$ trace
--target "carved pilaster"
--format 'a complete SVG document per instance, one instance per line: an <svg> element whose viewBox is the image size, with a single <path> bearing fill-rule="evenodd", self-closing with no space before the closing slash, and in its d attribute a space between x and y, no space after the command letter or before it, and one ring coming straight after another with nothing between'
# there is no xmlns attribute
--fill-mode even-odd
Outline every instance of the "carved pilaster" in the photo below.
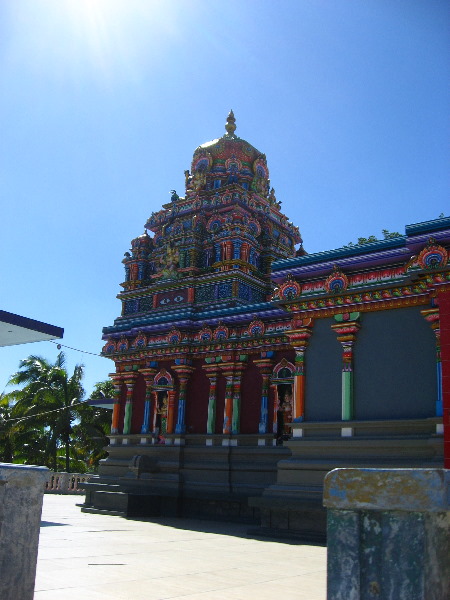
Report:
<svg viewBox="0 0 450 600"><path fill-rule="evenodd" d="M194 369L193 367L186 365L175 365L171 368L177 373L179 381L178 411L177 421L175 431L177 433L185 433L185 413L186 393L186 389L189 378Z"/></svg>
<svg viewBox="0 0 450 600"><path fill-rule="evenodd" d="M151 403L152 397L152 386L154 377L158 371L156 369L148 368L143 368L145 369L140 369L140 373L144 376L146 387L144 413L143 421L141 429L141 433L145 434L149 432L150 428Z"/></svg>
<svg viewBox="0 0 450 600"><path fill-rule="evenodd" d="M352 420L354 415L353 380L353 349L357 333L361 326L359 322L360 313L349 313L339 314L334 317L337 322L330 327L337 333L337 340L341 343L343 351L342 384L342 421Z"/></svg>
<svg viewBox="0 0 450 600"><path fill-rule="evenodd" d="M218 369L217 365L213 364L214 365L204 365L202 367L205 371L210 383L208 406L207 426L206 430L208 434L212 434L215 432L216 414L216 394L217 392L216 387L217 383Z"/></svg>
<svg viewBox="0 0 450 600"><path fill-rule="evenodd" d="M298 320L294 322L294 329L285 333L295 351L295 363L294 384L293 397L294 395L293 410L293 421L300 422L304 420L305 402L305 385L306 381L305 360L305 353L312 333L313 319L309 319Z"/></svg>
<svg viewBox="0 0 450 600"><path fill-rule="evenodd" d="M443 406L442 383L442 370L441 353L440 330L440 323L439 308L431 308L429 309L421 310L421 314L429 324L435 334L436 342L436 355L437 377L437 387L436 410L436 416L443 417Z"/></svg>
<svg viewBox="0 0 450 600"><path fill-rule="evenodd" d="M265 358L267 359L263 359L255 360L254 363L259 369L262 375L262 381L261 406L259 428L259 433L263 434L268 432L268 409L269 387L269 383L273 368L273 360Z"/></svg>

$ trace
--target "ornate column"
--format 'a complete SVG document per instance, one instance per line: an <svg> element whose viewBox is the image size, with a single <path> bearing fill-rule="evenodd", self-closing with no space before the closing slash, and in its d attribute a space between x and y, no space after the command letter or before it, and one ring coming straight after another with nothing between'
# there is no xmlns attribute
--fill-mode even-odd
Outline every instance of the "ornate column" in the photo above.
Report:
<svg viewBox="0 0 450 600"><path fill-rule="evenodd" d="M305 381L306 377L305 368L305 353L312 333L313 319L309 318L305 319L294 321L294 329L285 333L289 340L295 351L295 366L294 379L293 402L293 413L292 417L294 422L301 422L304 420L305 402Z"/></svg>
<svg viewBox="0 0 450 600"><path fill-rule="evenodd" d="M233 252L233 259L240 259L241 253L241 251L242 241L237 239L237 240L234 241Z"/></svg>
<svg viewBox="0 0 450 600"><path fill-rule="evenodd" d="M175 395L175 391L171 390L169 391L168 392L168 402L167 425L167 433L173 433L174 431L174 421Z"/></svg>
<svg viewBox="0 0 450 600"><path fill-rule="evenodd" d="M225 242L225 252L226 252L225 256L226 260L230 260L232 259L233 247L233 242L230 240L229 240Z"/></svg>
<svg viewBox="0 0 450 600"><path fill-rule="evenodd" d="M151 398L153 399L152 414L151 419L152 427L152 431L155 432L158 406L158 395L157 391L153 390L151 392Z"/></svg>
<svg viewBox="0 0 450 600"><path fill-rule="evenodd" d="M335 315L334 320L338 322L330 327L337 333L337 340L341 343L343 350L342 387L342 421L353 420L354 410L353 387L353 348L357 333L360 328L359 318L361 313L356 312L354 313L347 313Z"/></svg>
<svg viewBox="0 0 450 600"><path fill-rule="evenodd" d="M121 392L123 381L123 374L116 373L112 373L108 375L113 380L114 386L114 400L112 416L111 429L111 434L118 434L119 430L120 403L121 396Z"/></svg>
<svg viewBox="0 0 450 600"><path fill-rule="evenodd" d="M231 434L232 430L233 401L233 377L234 365L231 363L222 363L220 367L226 380L225 399L224 411L223 430L223 434L227 435Z"/></svg>
<svg viewBox="0 0 450 600"><path fill-rule="evenodd" d="M272 374L273 365L272 360L267 358L265 359L254 360L254 364L260 369L262 376L262 385L261 406L259 428L259 433L263 434L268 432L268 408L269 386L270 375Z"/></svg>
<svg viewBox="0 0 450 600"><path fill-rule="evenodd" d="M137 374L133 372L134 373L124 373L124 380L127 390L126 399L124 420L123 433L125 435L130 434L131 430L131 423L132 415L133 401L132 397L133 393L134 382L136 378Z"/></svg>
<svg viewBox="0 0 450 600"><path fill-rule="evenodd" d="M185 433L185 413L186 393L186 389L189 378L194 369L193 367L186 365L175 365L171 368L177 373L179 381L178 411L177 421L175 429L175 433ZM170 400L169 402L169 408L170 406Z"/></svg>
<svg viewBox="0 0 450 600"><path fill-rule="evenodd" d="M442 378L441 346L440 341L440 329L439 308L432 308L430 309L421 310L421 314L430 325L436 337L436 357L437 379L436 416L443 417Z"/></svg>
<svg viewBox="0 0 450 600"><path fill-rule="evenodd" d="M152 386L154 377L158 370L151 368L146 368L140 370L144 377L146 385L145 401L144 410L144 414L143 421L141 429L141 433L145 434L149 432L150 428L151 399L152 399Z"/></svg>
<svg viewBox="0 0 450 600"><path fill-rule="evenodd" d="M235 365L233 383L233 390L232 423L232 434L240 434L240 421L241 379L242 373L245 367L244 365L237 363Z"/></svg>
<svg viewBox="0 0 450 600"><path fill-rule="evenodd" d="M210 383L208 406L207 426L206 429L207 434L214 434L215 430L216 416L216 386L217 382L218 368L216 364L211 365L204 365L202 367L205 371Z"/></svg>
<svg viewBox="0 0 450 600"><path fill-rule="evenodd" d="M275 435L278 431L278 420L277 415L279 399L278 398L278 388L276 384L272 384L271 387L273 391L274 402L273 409L273 432Z"/></svg>

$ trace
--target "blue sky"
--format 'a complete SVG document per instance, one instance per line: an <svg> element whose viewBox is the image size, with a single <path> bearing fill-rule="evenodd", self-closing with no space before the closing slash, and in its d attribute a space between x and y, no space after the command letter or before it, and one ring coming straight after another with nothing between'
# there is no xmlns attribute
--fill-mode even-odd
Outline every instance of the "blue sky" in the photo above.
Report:
<svg viewBox="0 0 450 600"><path fill-rule="evenodd" d="M232 107L237 120L237 133L267 155L272 184L285 212L299 227L308 253L339 247L362 236L378 235L383 228L404 233L404 225L449 215L449 3L437 0L231 0L224 2L205 0L1 0L0 5L0 189L2 212L1 309L65 327L64 344L96 354L102 347L101 330L120 314L120 304L116 298L123 275L122 257L134 236L141 234L147 217L169 199L170 189L183 193L185 169L189 168L193 152L198 145L223 134L226 115ZM49 342L0 349L0 393L21 358L33 353L55 359L57 348ZM87 391L114 368L108 359L67 350L69 366L85 363Z"/></svg>

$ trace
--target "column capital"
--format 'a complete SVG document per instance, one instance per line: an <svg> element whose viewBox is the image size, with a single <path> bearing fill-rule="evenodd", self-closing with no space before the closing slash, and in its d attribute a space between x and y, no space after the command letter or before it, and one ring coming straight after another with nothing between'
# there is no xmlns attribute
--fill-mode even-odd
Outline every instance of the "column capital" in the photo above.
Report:
<svg viewBox="0 0 450 600"><path fill-rule="evenodd" d="M109 377L113 382L116 385L120 385L124 383L124 380L123 373L111 373L110 372Z"/></svg>
<svg viewBox="0 0 450 600"><path fill-rule="evenodd" d="M361 327L360 321L355 320L351 320L343 322L339 322L331 325L331 328L336 332L338 341L342 343L349 342L354 342L356 338L356 335Z"/></svg>
<svg viewBox="0 0 450 600"><path fill-rule="evenodd" d="M217 377L217 376L220 370L219 367L220 366L216 363L212 364L208 364L202 365L202 369L204 370L208 378L212 378Z"/></svg>
<svg viewBox="0 0 450 600"><path fill-rule="evenodd" d="M192 366L186 365L173 365L171 368L177 373L179 380L186 379L186 381L195 370L196 369Z"/></svg>
<svg viewBox="0 0 450 600"><path fill-rule="evenodd" d="M440 337L440 317L439 308L436 307L434 308L425 309L420 311L423 317L429 324L431 328L434 332L438 341Z"/></svg>
<svg viewBox="0 0 450 600"><path fill-rule="evenodd" d="M305 349L309 343L309 339L312 335L312 331L313 319L304 319L293 322L294 328L292 330L284 332L290 343L295 349Z"/></svg>
<svg viewBox="0 0 450 600"><path fill-rule="evenodd" d="M136 380L138 376L138 372L125 372L127 373L123 373L123 382L127 387L129 390L131 385L132 386Z"/></svg>
<svg viewBox="0 0 450 600"><path fill-rule="evenodd" d="M158 371L156 368L152 368L146 367L148 368L143 368L139 369L139 373L143 375L146 382L147 383L151 383L155 375L156 375Z"/></svg>
<svg viewBox="0 0 450 600"><path fill-rule="evenodd" d="M273 360L268 358L264 358L266 359L258 359L253 361L260 371L261 371L262 375L269 375L272 373L273 367Z"/></svg>

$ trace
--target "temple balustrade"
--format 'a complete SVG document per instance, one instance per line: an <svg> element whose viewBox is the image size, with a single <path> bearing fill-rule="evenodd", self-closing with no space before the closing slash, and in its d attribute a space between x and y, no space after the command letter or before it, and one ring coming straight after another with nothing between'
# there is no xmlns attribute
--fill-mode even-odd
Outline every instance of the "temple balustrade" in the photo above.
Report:
<svg viewBox="0 0 450 600"><path fill-rule="evenodd" d="M91 474L70 473L64 472L56 472L48 471L46 474L46 479L44 483L44 493L65 494L84 494L84 489L78 485L90 480L92 476Z"/></svg>

